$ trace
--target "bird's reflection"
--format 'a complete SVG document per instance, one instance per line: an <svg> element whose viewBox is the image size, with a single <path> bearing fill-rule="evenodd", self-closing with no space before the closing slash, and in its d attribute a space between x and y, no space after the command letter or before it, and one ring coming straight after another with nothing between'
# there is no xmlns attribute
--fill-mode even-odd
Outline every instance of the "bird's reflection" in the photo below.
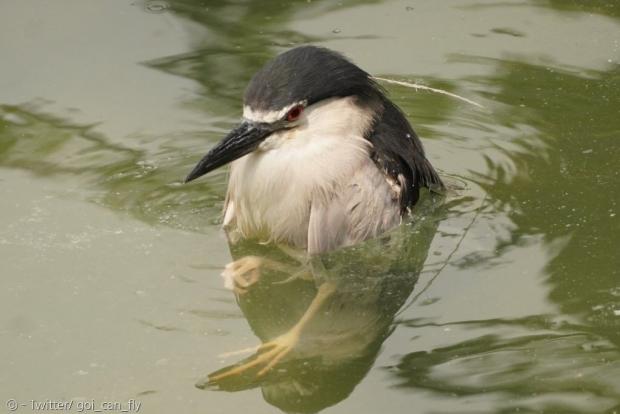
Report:
<svg viewBox="0 0 620 414"><path fill-rule="evenodd" d="M260 267L260 277L251 276L251 285L237 287L237 301L253 332L263 344L255 354L235 364L212 373L204 380L198 383L197 387L233 391L261 387L265 400L287 412L315 412L345 399L371 368L383 343L392 332L394 316L412 292L424 263L439 221L439 200L429 196L417 209L411 220L381 237L356 246L304 260L284 248L245 241L230 245L233 258L237 260L248 258L271 264ZM263 357L292 336L296 336L289 349L279 348L285 354L272 364L276 356Z"/></svg>

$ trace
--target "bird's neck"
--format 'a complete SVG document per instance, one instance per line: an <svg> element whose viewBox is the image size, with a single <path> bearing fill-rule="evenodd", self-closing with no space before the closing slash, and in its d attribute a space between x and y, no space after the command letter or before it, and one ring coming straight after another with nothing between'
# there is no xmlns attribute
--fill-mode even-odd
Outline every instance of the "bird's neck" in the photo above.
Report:
<svg viewBox="0 0 620 414"><path fill-rule="evenodd" d="M328 100L310 109L307 115L307 123L297 128L272 134L257 151L247 155L232 163L225 216L225 225L235 228L245 238L252 238L285 243L302 248L306 246L310 208L312 203L326 200L338 193L359 166L368 160L371 144L363 137L373 120L373 113L356 102L355 98L348 97Z"/></svg>

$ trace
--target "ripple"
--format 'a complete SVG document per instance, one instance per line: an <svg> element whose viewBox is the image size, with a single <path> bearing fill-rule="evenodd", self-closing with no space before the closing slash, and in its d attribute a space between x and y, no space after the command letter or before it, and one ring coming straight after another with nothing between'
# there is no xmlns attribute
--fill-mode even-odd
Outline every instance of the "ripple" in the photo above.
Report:
<svg viewBox="0 0 620 414"><path fill-rule="evenodd" d="M170 6L166 1L160 0L150 0L152 1L148 1L145 5L145 11L155 14L165 13Z"/></svg>

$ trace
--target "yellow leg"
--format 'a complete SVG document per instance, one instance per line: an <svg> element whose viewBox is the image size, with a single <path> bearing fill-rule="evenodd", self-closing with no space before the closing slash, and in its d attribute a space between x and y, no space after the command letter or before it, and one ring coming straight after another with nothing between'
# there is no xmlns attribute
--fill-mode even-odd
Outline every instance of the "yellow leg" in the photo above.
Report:
<svg viewBox="0 0 620 414"><path fill-rule="evenodd" d="M292 266L262 257L256 256L245 256L225 266L224 270L221 275L225 280L225 286L233 290L238 294L243 294L247 292L249 288L260 280L261 274L261 270L269 269L285 273L291 273L296 269Z"/></svg>
<svg viewBox="0 0 620 414"><path fill-rule="evenodd" d="M218 374L209 377L209 383L214 384L223 379L242 374L254 367L261 367L257 374L258 377L263 376L272 369L287 355L292 351L298 342L301 334L306 325L316 314L327 298L329 298L335 290L335 285L330 282L325 282L319 288L317 294L300 320L286 333L260 346L258 350L251 360L243 364L233 367Z"/></svg>

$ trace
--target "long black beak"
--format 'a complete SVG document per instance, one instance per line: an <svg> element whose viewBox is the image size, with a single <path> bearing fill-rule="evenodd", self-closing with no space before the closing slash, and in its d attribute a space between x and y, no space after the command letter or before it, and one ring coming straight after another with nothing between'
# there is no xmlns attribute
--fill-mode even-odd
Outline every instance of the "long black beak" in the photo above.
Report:
<svg viewBox="0 0 620 414"><path fill-rule="evenodd" d="M258 146L274 129L268 124L244 122L232 131L218 144L205 155L185 179L186 183L204 175L211 171L239 158L255 150Z"/></svg>

